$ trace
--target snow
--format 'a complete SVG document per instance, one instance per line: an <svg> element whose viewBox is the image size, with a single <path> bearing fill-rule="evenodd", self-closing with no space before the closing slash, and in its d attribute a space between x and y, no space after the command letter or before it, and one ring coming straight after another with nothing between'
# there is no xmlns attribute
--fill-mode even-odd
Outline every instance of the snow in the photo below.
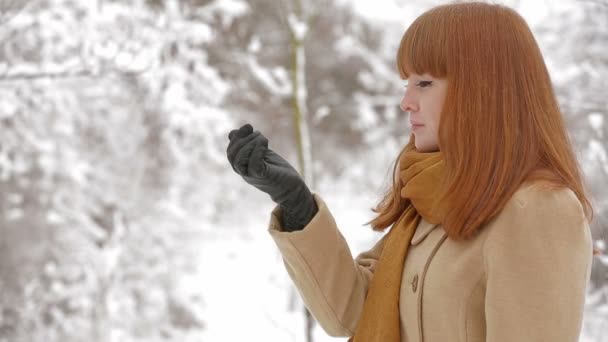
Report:
<svg viewBox="0 0 608 342"><path fill-rule="evenodd" d="M588 115L588 119L591 126L595 131L599 139L603 138L603 133L604 115L601 113L591 113Z"/></svg>
<svg viewBox="0 0 608 342"><path fill-rule="evenodd" d="M72 185L50 195L55 207L44 216L44 221L55 225L89 222L90 193L97 192L131 203L130 194L91 180L111 177L107 161L131 162L153 171L163 163L136 159L138 147L138 134L159 134L159 156L166 152L171 176L159 180L171 183L152 211L189 223L200 236L188 242L196 245L192 269L176 268L175 296L197 315L205 325L200 329L171 332L171 341L236 341L240 340L305 341L303 305L267 229L273 204L268 196L247 185L231 169L226 160L227 133L243 121L267 120L269 112L253 113L260 108L230 108L229 100L251 97L263 102L288 102L294 89L291 70L272 54L273 45L260 35L269 33L237 20L259 9L242 0L213 0L185 16L178 1L167 2L169 15L152 16L139 1L137 11L121 2L88 2L89 9L82 32L70 33L80 22L68 10L16 16L9 22L15 35L40 21L40 30L20 38L19 47L41 43L41 61L25 58L0 64L1 73L14 74L59 73L76 68L79 58L86 58L84 69L109 62L123 70L150 71L109 82L103 78L94 79L99 88L90 88L82 98L100 102L79 104L74 98L50 92L42 105L18 103L11 93L0 99L0 115L7 133L19 130L19 149L0 148L0 180L31 169L24 146L41 155L36 161L47 177ZM356 27L347 28L335 43L336 55L326 54L327 62L360 61L366 67L354 72L358 83L347 97L309 99L305 80L331 93L340 80L314 79L320 76L306 72L316 65L302 45L296 50L297 102L306 123L309 108L313 127L345 118L345 129L361 134L361 160L354 161L336 153L335 167L343 167L341 179L326 179L324 160L310 158L311 148L324 140L310 142L307 125L301 128L305 164L313 166L319 178L314 183L328 205L354 256L369 248L383 235L362 224L370 220L379 198L368 189L378 187L369 180L388 179L378 165L387 165L404 142L405 135L395 137L399 126L397 111L402 83L393 67L394 46L389 44L418 14L438 1L412 4L397 0L358 1L339 0L351 6L361 18L386 31L387 40L373 50ZM585 117L595 136L588 138L581 161L586 175L608 174L608 161L603 134L604 114L597 107ZM605 304L606 288L588 295L582 342L606 342L608 308ZM572 1L553 2L546 1L517 1L521 13L533 27L555 12L581 15L581 11L573 9ZM84 158L76 147L59 141L80 134L84 128L99 130L107 140L107 155L87 150ZM558 60L546 59L554 81L564 85L595 67L588 63L564 65ZM7 220L31 219L21 207L30 200L18 193L7 192ZM153 303L141 312L146 316L158 315L167 304L158 286L150 286L147 300ZM120 317L137 314L133 297L123 296L109 303L109 311ZM109 340L124 342L136 341L129 322L108 328ZM292 14L286 19L297 40L310 40L308 23ZM102 260L95 260L106 272L123 271L116 266L119 252L116 246L106 249ZM134 193L140 190L136 166L115 172ZM78 228L98 241L108 234L92 223ZM184 206L184 192L198 192L196 212ZM26 92L22 100L38 101L42 86L20 89ZM315 324L314 342L346 340L330 337ZM335 102L351 103L352 113L338 118ZM238 48L233 41L222 45L216 42L251 34L251 39ZM154 222L145 232L165 236L165 223ZM155 267L176 266L169 262L154 266L136 262L134 268L149 273ZM83 54L63 53L85 36ZM235 37L218 37L218 32L235 24ZM180 253L182 240L176 249L170 244L160 259ZM562 37L557 30L544 36L559 42ZM607 256L599 256L593 262L608 266ZM156 129L143 132L140 119ZM53 123L42 128L29 127L38 122ZM287 57L291 51L286 44L279 47ZM20 122L29 115L38 115L36 120ZM572 89L583 101L584 90ZM597 247L606 250L605 242L597 239ZM43 121L55 115L69 119ZM304 176L307 182L313 178L309 168ZM235 83L244 93L234 95ZM137 160L122 159L119 151ZM20 184L26 186L31 179L23 177ZM142 341L161 341L147 335ZM124 141L122 127L129 125ZM113 92L133 92L117 97ZM237 68L227 72L221 65ZM44 135L48 129L59 136ZM98 123L97 127L87 127L88 122ZM146 317L129 318L147 322ZM152 247L143 253L158 252ZM322 148L332 149L331 141ZM47 112L37 110L55 106ZM56 46L47 43L59 39ZM38 31L41 41L33 38ZM78 94L82 89L68 89ZM591 77L602 77L599 71Z"/></svg>
<svg viewBox="0 0 608 342"><path fill-rule="evenodd" d="M306 35L308 31L308 27L305 21L299 18L291 12L288 16L288 21L290 28L293 33L296 40L301 41L303 40Z"/></svg>
<svg viewBox="0 0 608 342"><path fill-rule="evenodd" d="M412 18L411 7L403 1L395 0L357 1L347 0L340 0L341 3L350 4L358 15L371 21L380 22L402 22ZM525 19L530 26L534 26L541 22L552 10L571 11L575 8L570 1L550 1L545 0L537 1L520 1L505 0L493 2L504 4L510 7L514 7ZM415 15L421 14L424 9L437 5L443 4L443 2L435 1L429 1L424 3L420 2L417 6L421 8Z"/></svg>
<svg viewBox="0 0 608 342"><path fill-rule="evenodd" d="M239 17L246 14L250 10L249 6L246 2L238 0L216 0L211 2L197 12L203 18L210 19L217 15L221 15L222 24L224 28L232 24L233 21Z"/></svg>
<svg viewBox="0 0 608 342"><path fill-rule="evenodd" d="M205 304L204 315L207 329L203 331L202 340L209 341L234 341L246 339L255 340L304 342L304 317L302 312L303 304L296 292L295 311L289 310L289 293L296 290L288 276L277 248L267 230L273 203L267 200L250 204L240 210L259 212L258 219L242 227L223 228L221 239L204 241L201 246L199 259L200 273L197 279L191 279L192 285L205 295ZM372 232L368 226L362 226L362 222L369 220L369 215L364 214L367 210L369 197L363 196L361 200L347 200L338 194L332 195L321 194L331 208L338 224L354 255L370 247L381 234ZM315 324L315 342L345 341L345 338L334 338L327 335L319 325Z"/></svg>
<svg viewBox="0 0 608 342"><path fill-rule="evenodd" d="M292 91L292 87L290 81L285 73L273 73L260 65L254 55L249 55L247 58L247 64L251 73L269 92L275 96L289 96Z"/></svg>
<svg viewBox="0 0 608 342"><path fill-rule="evenodd" d="M330 108L327 106L320 106L315 112L313 116L312 121L315 125L319 123L324 118L330 114Z"/></svg>
<svg viewBox="0 0 608 342"><path fill-rule="evenodd" d="M591 172L592 166L598 165L597 167L601 168L605 174L608 174L608 156L600 141L596 139L590 139L588 143L587 152L583 157L584 159L584 168L587 172Z"/></svg>
<svg viewBox="0 0 608 342"><path fill-rule="evenodd" d="M375 21L399 21L403 20L406 10L405 6L400 6L397 1L393 0L359 1L345 0L341 0L340 3L346 3L352 6L355 11L359 16Z"/></svg>

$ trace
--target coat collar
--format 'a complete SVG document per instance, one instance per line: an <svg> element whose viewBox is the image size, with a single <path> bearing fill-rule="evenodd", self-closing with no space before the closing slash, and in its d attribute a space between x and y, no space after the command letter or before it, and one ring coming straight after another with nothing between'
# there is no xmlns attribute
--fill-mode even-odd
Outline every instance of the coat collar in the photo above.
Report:
<svg viewBox="0 0 608 342"><path fill-rule="evenodd" d="M438 226L438 224L434 224L427 221L423 218L421 218L420 222L412 238L411 243L412 245L416 245L420 243L434 228Z"/></svg>

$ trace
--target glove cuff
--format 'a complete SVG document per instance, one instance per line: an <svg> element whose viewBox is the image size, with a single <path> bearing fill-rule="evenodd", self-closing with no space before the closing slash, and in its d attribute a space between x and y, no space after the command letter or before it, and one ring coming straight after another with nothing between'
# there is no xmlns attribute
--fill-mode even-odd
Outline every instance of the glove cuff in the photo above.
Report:
<svg viewBox="0 0 608 342"><path fill-rule="evenodd" d="M284 230L292 232L293 231L302 230L312 219L318 211L318 207L311 193L310 195L306 200L296 204L295 206L287 207L281 204L282 212L282 225Z"/></svg>

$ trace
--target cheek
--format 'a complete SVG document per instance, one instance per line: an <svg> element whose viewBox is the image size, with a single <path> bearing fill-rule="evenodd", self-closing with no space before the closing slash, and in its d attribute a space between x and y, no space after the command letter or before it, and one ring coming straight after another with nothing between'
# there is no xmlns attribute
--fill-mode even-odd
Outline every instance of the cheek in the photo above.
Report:
<svg viewBox="0 0 608 342"><path fill-rule="evenodd" d="M442 103L437 103L436 102L435 107L432 113L433 121L434 125L438 127L440 119L441 115L442 107Z"/></svg>

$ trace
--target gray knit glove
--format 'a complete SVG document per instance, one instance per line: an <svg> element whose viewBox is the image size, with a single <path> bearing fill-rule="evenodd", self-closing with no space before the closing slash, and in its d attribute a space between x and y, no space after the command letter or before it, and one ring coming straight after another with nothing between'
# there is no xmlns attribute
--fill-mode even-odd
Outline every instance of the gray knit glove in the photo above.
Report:
<svg viewBox="0 0 608 342"><path fill-rule="evenodd" d="M318 208L309 189L297 171L284 159L269 148L267 138L258 131L253 132L253 127L248 123L237 129L230 131L228 137L230 141L227 148L227 157L234 171L241 176L248 183L269 195L273 201L282 207L282 225L284 230L289 231L301 230L309 223L317 212Z"/></svg>

